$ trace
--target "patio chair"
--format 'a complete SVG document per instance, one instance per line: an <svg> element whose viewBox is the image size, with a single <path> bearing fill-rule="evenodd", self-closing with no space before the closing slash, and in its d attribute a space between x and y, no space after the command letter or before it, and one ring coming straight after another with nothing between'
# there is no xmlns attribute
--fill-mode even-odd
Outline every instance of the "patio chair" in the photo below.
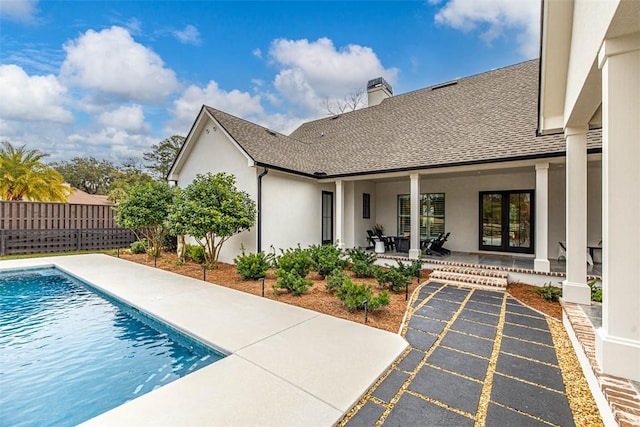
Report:
<svg viewBox="0 0 640 427"><path fill-rule="evenodd" d="M562 259L566 261L566 247L564 243L565 242L559 241L558 244L558 256L557 260L559 261Z"/></svg>
<svg viewBox="0 0 640 427"><path fill-rule="evenodd" d="M440 256L451 254L450 250L443 247L445 242L446 242L451 233L449 232L445 234L441 232L436 239L432 239L427 245L426 249L428 253L434 254Z"/></svg>
<svg viewBox="0 0 640 427"><path fill-rule="evenodd" d="M368 237L367 235L367 239L371 246L369 247L366 248L370 250L371 250L375 248L375 246L376 242L380 241L379 237L371 230L366 230Z"/></svg>

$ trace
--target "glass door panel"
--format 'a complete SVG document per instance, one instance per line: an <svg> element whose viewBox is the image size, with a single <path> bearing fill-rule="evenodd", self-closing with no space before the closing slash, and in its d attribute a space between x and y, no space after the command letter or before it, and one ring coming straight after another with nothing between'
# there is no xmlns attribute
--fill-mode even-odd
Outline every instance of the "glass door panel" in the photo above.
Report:
<svg viewBox="0 0 640 427"><path fill-rule="evenodd" d="M529 253L533 253L533 190L509 191L480 192L480 234L479 249L484 250Z"/></svg>
<svg viewBox="0 0 640 427"><path fill-rule="evenodd" d="M530 207L531 195L528 193L517 193L509 195L509 247L531 248L531 211Z"/></svg>
<svg viewBox="0 0 640 427"><path fill-rule="evenodd" d="M482 246L495 247L502 247L502 237L503 233L502 222L502 202L503 196L499 193L486 193L481 195L482 216L481 220L482 228L481 240Z"/></svg>

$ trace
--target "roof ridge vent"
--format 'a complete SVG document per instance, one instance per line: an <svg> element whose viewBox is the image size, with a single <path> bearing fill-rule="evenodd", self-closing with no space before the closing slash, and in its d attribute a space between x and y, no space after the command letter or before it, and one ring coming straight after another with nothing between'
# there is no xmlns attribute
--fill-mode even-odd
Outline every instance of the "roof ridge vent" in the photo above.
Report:
<svg viewBox="0 0 640 427"><path fill-rule="evenodd" d="M446 87L453 86L458 84L458 80L455 80L447 82L437 85L433 86L431 88L432 91L435 90L441 89Z"/></svg>

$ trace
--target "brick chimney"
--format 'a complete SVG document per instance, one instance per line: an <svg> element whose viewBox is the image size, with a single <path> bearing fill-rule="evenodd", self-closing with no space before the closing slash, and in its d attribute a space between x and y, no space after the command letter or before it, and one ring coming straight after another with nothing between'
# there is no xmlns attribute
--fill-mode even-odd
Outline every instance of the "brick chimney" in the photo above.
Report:
<svg viewBox="0 0 640 427"><path fill-rule="evenodd" d="M381 77L374 79L370 80L367 85L368 103L369 107L377 105L381 103L385 99L393 96L392 88L388 83L383 77Z"/></svg>

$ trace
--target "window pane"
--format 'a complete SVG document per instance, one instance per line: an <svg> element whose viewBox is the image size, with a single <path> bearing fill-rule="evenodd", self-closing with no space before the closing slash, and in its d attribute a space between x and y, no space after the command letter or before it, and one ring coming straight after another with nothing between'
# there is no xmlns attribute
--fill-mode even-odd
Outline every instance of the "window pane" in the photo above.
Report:
<svg viewBox="0 0 640 427"><path fill-rule="evenodd" d="M425 193L420 195L420 217L419 221L420 227L420 239L426 239L436 238L439 234L444 232L445 226L445 197L444 193ZM405 194L398 196L398 235L409 234L411 227L410 222L410 195Z"/></svg>

